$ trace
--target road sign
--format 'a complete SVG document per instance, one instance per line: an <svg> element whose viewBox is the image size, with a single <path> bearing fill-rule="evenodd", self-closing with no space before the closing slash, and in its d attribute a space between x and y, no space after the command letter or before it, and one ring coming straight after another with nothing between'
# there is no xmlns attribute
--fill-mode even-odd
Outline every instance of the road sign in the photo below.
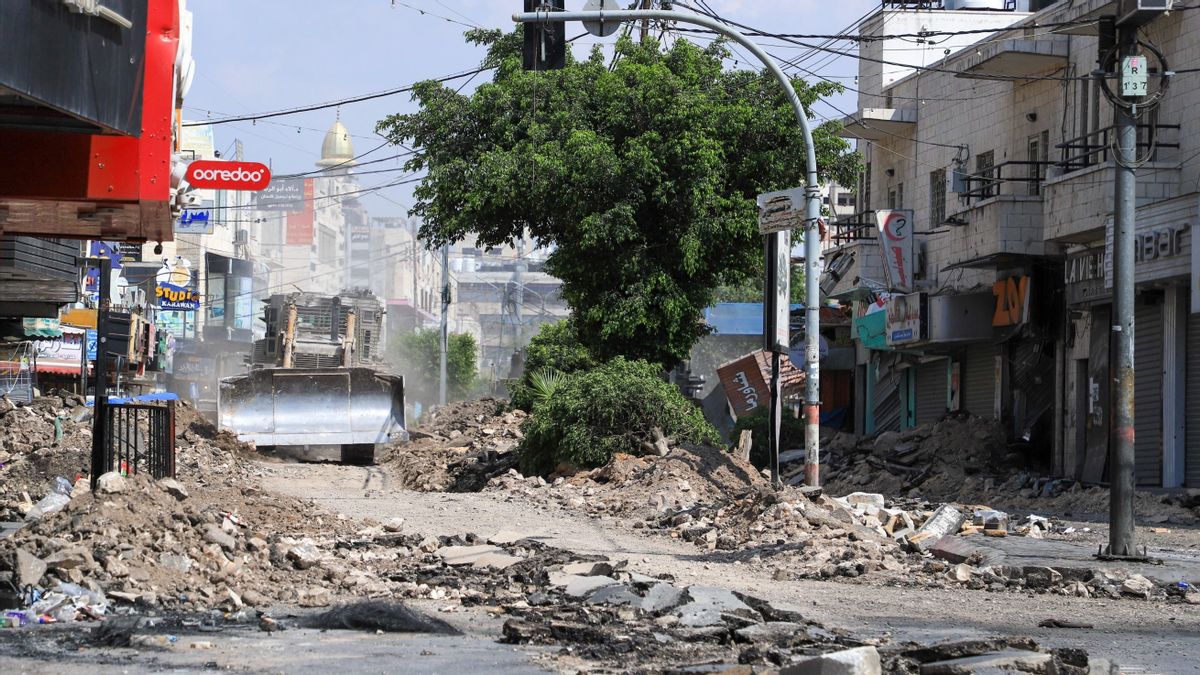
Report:
<svg viewBox="0 0 1200 675"><path fill-rule="evenodd" d="M794 188L787 190L757 195L757 200L759 211L759 230L761 234L767 234L775 232L799 230L802 234L805 214L805 199L804 188Z"/></svg>
<svg viewBox="0 0 1200 675"><path fill-rule="evenodd" d="M97 350L98 332L94 329L87 329L86 334L86 359L93 362L96 358Z"/></svg>

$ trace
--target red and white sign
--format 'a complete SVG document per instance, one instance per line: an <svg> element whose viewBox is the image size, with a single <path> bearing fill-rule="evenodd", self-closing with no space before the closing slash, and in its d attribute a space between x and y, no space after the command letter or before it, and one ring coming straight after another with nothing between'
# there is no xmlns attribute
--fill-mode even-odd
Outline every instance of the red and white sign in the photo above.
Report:
<svg viewBox="0 0 1200 675"><path fill-rule="evenodd" d="M256 162L198 160L190 163L186 173L186 179L191 186L202 189L219 189L249 191L259 191L267 187L271 179L270 170L266 165Z"/></svg>
<svg viewBox="0 0 1200 675"><path fill-rule="evenodd" d="M880 210L875 212L881 247L885 264L885 270L890 290L908 292L912 290L913 238L913 212L909 210Z"/></svg>

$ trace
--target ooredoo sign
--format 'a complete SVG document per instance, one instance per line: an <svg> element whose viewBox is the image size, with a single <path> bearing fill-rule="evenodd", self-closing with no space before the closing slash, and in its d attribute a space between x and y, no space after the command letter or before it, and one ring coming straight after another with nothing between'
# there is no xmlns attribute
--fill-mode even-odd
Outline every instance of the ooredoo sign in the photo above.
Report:
<svg viewBox="0 0 1200 675"><path fill-rule="evenodd" d="M271 179L270 169L265 165L257 162L198 160L192 162L187 168L186 179L194 188L251 191L258 191L267 187Z"/></svg>

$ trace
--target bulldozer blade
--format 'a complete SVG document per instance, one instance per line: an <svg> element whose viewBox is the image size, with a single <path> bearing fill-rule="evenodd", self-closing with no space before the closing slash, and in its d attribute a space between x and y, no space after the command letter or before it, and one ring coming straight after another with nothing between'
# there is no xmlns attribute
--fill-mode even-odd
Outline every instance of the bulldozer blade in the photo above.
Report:
<svg viewBox="0 0 1200 675"><path fill-rule="evenodd" d="M361 446L378 445L405 439L404 396L403 378L378 372L368 368L321 368L317 369L264 369L221 380L218 393L218 419L220 428L233 432L241 440L263 446L304 448Z"/></svg>

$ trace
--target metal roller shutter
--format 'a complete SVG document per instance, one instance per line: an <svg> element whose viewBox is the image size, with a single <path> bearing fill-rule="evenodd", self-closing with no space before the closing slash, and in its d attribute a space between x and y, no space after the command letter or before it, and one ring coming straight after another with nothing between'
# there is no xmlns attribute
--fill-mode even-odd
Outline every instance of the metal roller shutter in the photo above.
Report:
<svg viewBox="0 0 1200 675"><path fill-rule="evenodd" d="M873 405L874 409L875 433L900 430L900 416L901 410L899 384L903 379L900 372L892 369L889 365L881 365L878 372L879 378L874 385Z"/></svg>
<svg viewBox="0 0 1200 675"><path fill-rule="evenodd" d="M990 419L994 418L995 380L995 358L998 352L996 344L980 344L967 347L962 366L962 410L979 417Z"/></svg>
<svg viewBox="0 0 1200 675"><path fill-rule="evenodd" d="M1189 314L1187 318L1186 371L1185 411L1186 417L1185 484L1189 487L1200 487L1200 314Z"/></svg>
<svg viewBox="0 0 1200 675"><path fill-rule="evenodd" d="M916 370L916 400L915 405L916 425L930 424L939 420L946 414L947 394L947 360L940 360L920 365Z"/></svg>
<svg viewBox="0 0 1200 675"><path fill-rule="evenodd" d="M1162 303L1146 304L1139 302L1136 307L1135 326L1135 468L1136 484L1142 486L1161 486L1163 401L1162 397L1163 369L1163 358Z"/></svg>

